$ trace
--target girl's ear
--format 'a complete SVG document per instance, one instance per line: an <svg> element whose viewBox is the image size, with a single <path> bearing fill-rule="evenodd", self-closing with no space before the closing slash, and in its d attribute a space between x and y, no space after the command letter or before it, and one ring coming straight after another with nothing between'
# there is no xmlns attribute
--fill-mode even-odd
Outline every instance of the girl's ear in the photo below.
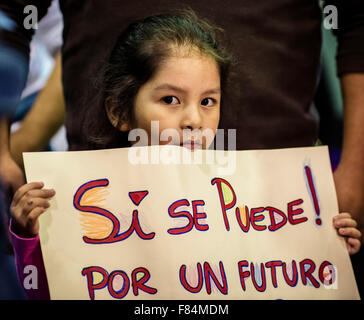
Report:
<svg viewBox="0 0 364 320"><path fill-rule="evenodd" d="M111 102L111 97L107 97L105 101L105 107L108 118L111 124L117 129L124 132L128 131L131 129L128 121L120 119L120 115L116 112L116 108L115 107Z"/></svg>

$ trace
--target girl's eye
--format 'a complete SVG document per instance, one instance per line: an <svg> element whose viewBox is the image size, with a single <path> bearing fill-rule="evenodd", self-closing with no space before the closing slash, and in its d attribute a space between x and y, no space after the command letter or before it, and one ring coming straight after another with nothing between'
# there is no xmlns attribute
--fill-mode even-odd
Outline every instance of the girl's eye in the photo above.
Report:
<svg viewBox="0 0 364 320"><path fill-rule="evenodd" d="M211 106L215 104L216 102L216 100L212 98L205 98L201 101L201 105L206 106Z"/></svg>
<svg viewBox="0 0 364 320"><path fill-rule="evenodd" d="M178 104L180 103L178 99L176 97L172 96L165 96L167 97L163 97L161 100L165 103L170 105L171 104Z"/></svg>

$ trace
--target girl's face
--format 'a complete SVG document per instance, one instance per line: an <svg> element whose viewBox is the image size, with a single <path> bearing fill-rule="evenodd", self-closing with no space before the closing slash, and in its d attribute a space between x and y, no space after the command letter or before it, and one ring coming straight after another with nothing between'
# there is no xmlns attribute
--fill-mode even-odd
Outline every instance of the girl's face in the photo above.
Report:
<svg viewBox="0 0 364 320"><path fill-rule="evenodd" d="M134 123L124 125L124 130L139 128L147 131L149 139L149 145L153 143L164 144L176 144L194 149L207 149L214 138L219 121L221 92L220 87L220 76L216 61L212 58L191 50L188 54L177 54L166 59L158 69L154 76L139 89L134 101ZM163 134L169 136L168 132L174 132L175 138L165 141L161 141L161 133L166 129L172 129ZM158 121L159 130L152 129L151 121ZM209 136L203 133L210 131ZM193 135L187 134L193 130Z"/></svg>

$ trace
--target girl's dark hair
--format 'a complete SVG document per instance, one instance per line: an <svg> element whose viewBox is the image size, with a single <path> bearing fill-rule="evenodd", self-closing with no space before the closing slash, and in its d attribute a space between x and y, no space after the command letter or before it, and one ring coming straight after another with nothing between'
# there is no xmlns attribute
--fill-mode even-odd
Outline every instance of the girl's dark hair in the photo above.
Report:
<svg viewBox="0 0 364 320"><path fill-rule="evenodd" d="M171 56L174 47L189 47L193 49L197 49L202 53L215 59L219 68L221 84L221 102L222 104L228 75L229 68L232 58L226 51L224 44L223 30L200 18L190 9L184 9L165 14L151 16L131 24L119 36L103 71L102 88L100 103L95 105L96 110L88 110L89 119L84 122L89 146L96 149L102 148L125 147L130 146L126 133L119 130L111 124L106 112L105 103L107 99L108 108L119 122L117 128L124 121L134 122L133 111L134 99L140 87L152 77L163 60Z"/></svg>

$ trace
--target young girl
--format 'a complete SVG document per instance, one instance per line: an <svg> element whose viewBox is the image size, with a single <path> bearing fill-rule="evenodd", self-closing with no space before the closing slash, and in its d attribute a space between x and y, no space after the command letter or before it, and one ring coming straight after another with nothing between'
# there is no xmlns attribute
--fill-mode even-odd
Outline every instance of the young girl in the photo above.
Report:
<svg viewBox="0 0 364 320"><path fill-rule="evenodd" d="M215 133L219 122L220 109L223 101L231 58L225 51L219 37L221 30L200 19L192 11L182 11L177 13L150 17L129 26L118 39L110 57L103 76L102 102L98 110L88 110L90 117L85 119L85 127L88 131L92 148L101 148L124 147L132 145L127 139L129 130L137 128L145 130L149 138L148 145L157 140L161 144L168 142L159 140L159 134L165 129L173 129L178 135L182 144L192 149L198 146L204 149L208 148L214 137L205 137L197 141L193 139L182 141L184 129L203 131L207 129ZM18 189L11 205L12 220L11 229L18 273L21 282L24 286L24 268L27 264L36 266L38 271L38 290L25 290L29 298L49 299L49 294L38 236L39 227L38 218L49 206L49 199L55 195L55 191L43 188L43 184L39 182L31 182ZM345 212L334 218L334 224L340 234L346 237L349 253L353 254L360 249L360 232L355 228L356 222ZM152 137L151 121L159 121L158 137Z"/></svg>

